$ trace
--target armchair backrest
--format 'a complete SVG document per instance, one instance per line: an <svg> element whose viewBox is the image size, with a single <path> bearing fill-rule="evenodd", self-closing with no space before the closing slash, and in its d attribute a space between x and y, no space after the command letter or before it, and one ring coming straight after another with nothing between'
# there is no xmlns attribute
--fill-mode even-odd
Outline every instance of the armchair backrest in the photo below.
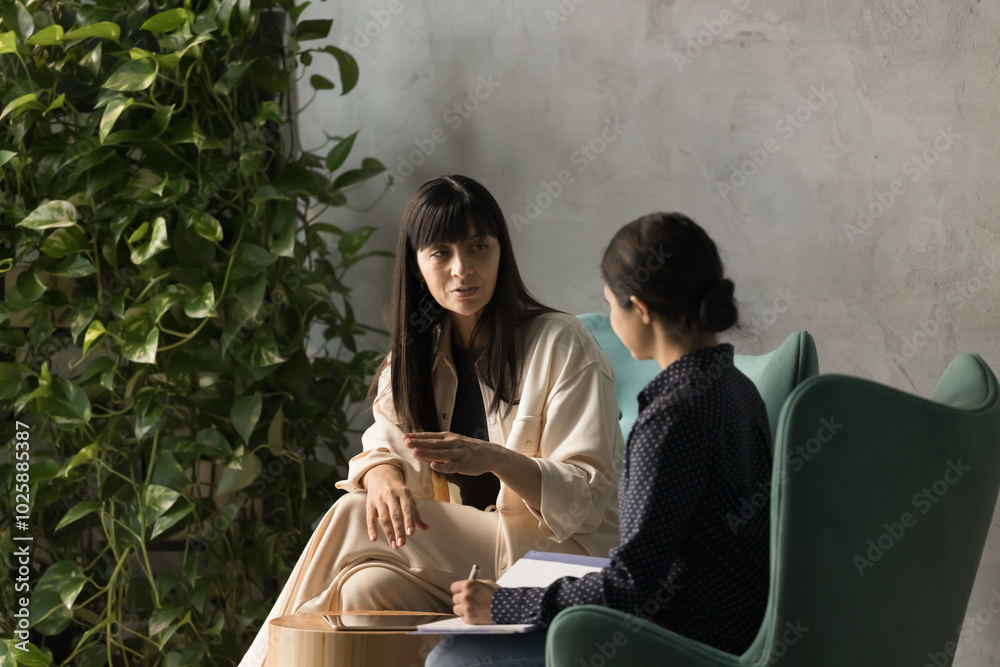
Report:
<svg viewBox="0 0 1000 667"><path fill-rule="evenodd" d="M784 401L796 385L819 372L815 343L808 331L793 332L777 349L762 356L735 355L734 363L756 386L767 407L772 434L776 428L779 414ZM637 395L661 370L656 360L636 361L612 329L608 315L598 313L589 313L578 316L590 330L609 359L616 374L616 388L620 414L619 421L626 439L638 415Z"/></svg>
<svg viewBox="0 0 1000 667"><path fill-rule="evenodd" d="M930 400L859 378L836 375L815 376L794 389L782 409L776 431L772 488L771 588L765 621L752 649L744 657L752 665L774 664L779 656L786 665L950 665L1000 487L1000 402L996 377L979 356L962 355L949 366Z"/></svg>

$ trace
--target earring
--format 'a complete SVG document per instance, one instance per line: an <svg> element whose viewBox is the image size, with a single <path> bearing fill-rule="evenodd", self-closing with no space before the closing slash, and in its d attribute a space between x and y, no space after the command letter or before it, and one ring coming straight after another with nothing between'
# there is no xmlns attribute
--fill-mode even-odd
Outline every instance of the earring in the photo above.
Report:
<svg viewBox="0 0 1000 667"><path fill-rule="evenodd" d="M431 313L433 305L430 299L430 295L425 282L421 282L420 299L418 303L418 308L419 320L421 324L421 330L429 326L432 318Z"/></svg>

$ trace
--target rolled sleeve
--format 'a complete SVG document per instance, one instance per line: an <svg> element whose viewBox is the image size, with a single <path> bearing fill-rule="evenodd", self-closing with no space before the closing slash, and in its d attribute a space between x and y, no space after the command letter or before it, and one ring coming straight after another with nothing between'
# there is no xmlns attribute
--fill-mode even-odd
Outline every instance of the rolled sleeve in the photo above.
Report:
<svg viewBox="0 0 1000 667"><path fill-rule="evenodd" d="M526 507L539 522L539 530L549 539L560 543L576 535L592 532L602 524L605 509L615 493L618 481L614 462L616 446L621 437L618 421L613 377L595 361L584 366L553 388L545 410L544 426L540 438L539 457L536 461L541 473L541 508Z"/></svg>
<svg viewBox="0 0 1000 667"><path fill-rule="evenodd" d="M404 475L404 483L413 490L417 490L423 495L433 496L433 488L426 489L427 484L423 484L418 468L410 458L409 452L403 444L403 432L394 413L389 385L389 372L386 368L380 377L377 394L372 409L375 422L362 435L363 451L348 462L348 477L344 480L337 482L336 488L351 492L364 490L363 478L369 470L379 465L388 464L397 468Z"/></svg>

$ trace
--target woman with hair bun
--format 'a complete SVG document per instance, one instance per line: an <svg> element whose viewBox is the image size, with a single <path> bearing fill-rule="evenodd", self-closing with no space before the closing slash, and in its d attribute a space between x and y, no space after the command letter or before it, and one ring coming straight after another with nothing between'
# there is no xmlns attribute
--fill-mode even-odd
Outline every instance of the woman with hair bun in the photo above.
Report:
<svg viewBox="0 0 1000 667"><path fill-rule="evenodd" d="M531 623L546 627L560 610L579 604L603 605L643 617L675 632L733 654L743 653L751 644L763 620L769 585L769 505L763 505L751 516L740 515L741 505L771 479L771 433L765 406L753 383L733 366L733 346L718 343L716 335L737 324L733 282L726 278L715 244L700 226L679 213L654 213L638 219L617 231L604 255L601 267L613 330L637 359L655 359L663 370L639 393L639 414L627 442L624 469L620 483L621 545L612 550L610 565L579 578L563 577L546 588L497 588L493 582L464 580L452 584L454 611L470 624ZM485 637L459 636L441 644L428 658L427 667L498 664L543 667L546 633Z"/></svg>

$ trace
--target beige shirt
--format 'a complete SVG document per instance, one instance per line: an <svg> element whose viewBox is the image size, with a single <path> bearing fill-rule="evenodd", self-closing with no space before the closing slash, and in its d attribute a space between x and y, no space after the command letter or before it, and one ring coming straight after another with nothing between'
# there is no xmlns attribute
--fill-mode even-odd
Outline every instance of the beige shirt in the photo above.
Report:
<svg viewBox="0 0 1000 667"><path fill-rule="evenodd" d="M500 517L496 569L499 573L529 550L562 551L607 557L609 549L619 544L617 484L625 447L619 424L613 370L602 350L580 320L560 312L538 316L524 326L520 398L505 415L487 414L489 440L535 459L541 472L541 508L533 508L502 482L496 507ZM373 411L375 422L362 436L364 451L350 460L348 478L336 485L348 491L364 490L359 481L372 466L389 463L401 470L405 482L418 499L434 499L434 473L426 463L417 460L403 443L403 433L395 416L389 389L389 368L383 370ZM441 432L449 430L458 380L450 352L450 322L446 319L437 336L433 380ZM480 382L484 405L489 406L493 393ZM451 485L451 502L458 502L457 487Z"/></svg>

